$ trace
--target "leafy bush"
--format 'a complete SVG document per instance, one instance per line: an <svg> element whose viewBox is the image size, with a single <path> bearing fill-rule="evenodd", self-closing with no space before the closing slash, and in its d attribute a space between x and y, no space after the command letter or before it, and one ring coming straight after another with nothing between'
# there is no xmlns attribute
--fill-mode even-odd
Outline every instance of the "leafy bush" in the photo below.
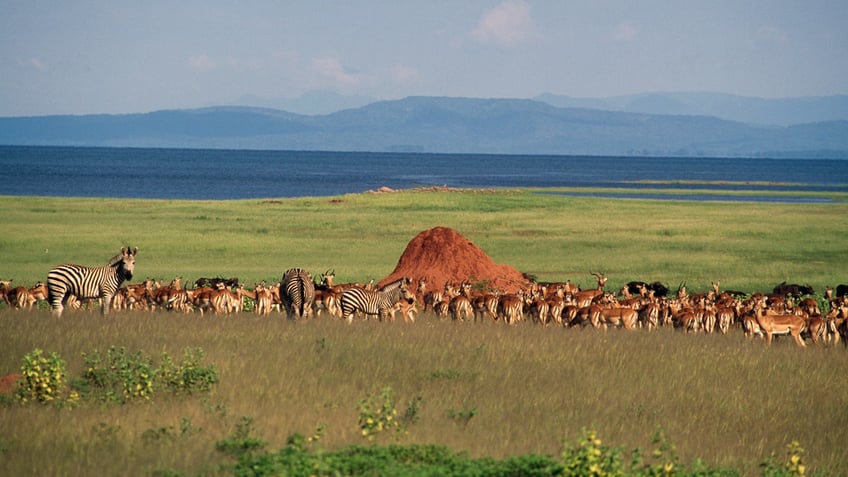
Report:
<svg viewBox="0 0 848 477"><path fill-rule="evenodd" d="M253 419L245 415L236 426L235 432L229 437L216 443L216 449L221 452L235 458L242 460L248 457L253 453L264 449L268 443L252 435L253 433Z"/></svg>
<svg viewBox="0 0 848 477"><path fill-rule="evenodd" d="M18 382L16 397L22 404L32 401L46 403L59 399L66 386L66 363L57 353L53 352L48 356L44 356L42 349L36 349L22 357L21 378Z"/></svg>
<svg viewBox="0 0 848 477"><path fill-rule="evenodd" d="M209 391L213 385L218 382L218 374L214 365L206 366L202 365L204 354L202 348L185 348L183 355L183 361L177 366L166 352L162 354L157 375L160 382L164 387L176 393L186 393L190 394L196 392Z"/></svg>
<svg viewBox="0 0 848 477"><path fill-rule="evenodd" d="M397 412L392 388L387 386L382 389L379 396L369 395L358 402L359 416L358 421L361 435L372 442L378 433L389 430L399 430L400 423L397 418Z"/></svg>
<svg viewBox="0 0 848 477"><path fill-rule="evenodd" d="M201 348L185 348L182 362L176 365L167 353L162 353L160 369L154 369L151 358L142 352L128 353L125 348L112 346L105 353L98 350L83 354L85 368L82 376L72 381L73 390L65 395L69 388L66 382L66 363L55 351L46 357L41 349L36 349L22 357L21 377L14 397L21 403L36 402L59 402L63 404L76 404L80 398L80 392L85 396L107 402L126 403L132 401L146 401L152 397L156 388L161 387L176 393L192 393L210 390L218 381L218 374L214 365L206 366L202 364L204 354Z"/></svg>
<svg viewBox="0 0 848 477"><path fill-rule="evenodd" d="M125 403L136 400L149 400L157 388L169 390L175 393L191 393L210 390L213 385L218 382L218 374L214 365L206 366L202 365L204 353L200 348L185 348L181 363L175 364L167 352L161 355L159 369L154 368L150 357L142 352L128 353L125 349L112 346L105 354L98 350L83 355L85 362L85 369L81 381L76 385L90 395L109 402Z"/></svg>
<svg viewBox="0 0 848 477"><path fill-rule="evenodd" d="M149 400L154 391L154 370L151 359L142 352L128 353L124 348L111 346L104 355L98 350L88 353L83 353L85 368L82 378L87 384L87 390L90 394L106 401L110 401L124 403L135 400Z"/></svg>
<svg viewBox="0 0 848 477"><path fill-rule="evenodd" d="M807 467L803 460L804 450L798 442L794 441L787 445L787 461L782 464L776 461L775 457L771 456L761 464L762 472L762 477L806 477Z"/></svg>
<svg viewBox="0 0 848 477"><path fill-rule="evenodd" d="M576 446L567 446L562 455L566 475L575 475L591 477L599 477L623 475L620 451L616 449L611 449L603 444L594 431L584 429L583 435L579 438Z"/></svg>

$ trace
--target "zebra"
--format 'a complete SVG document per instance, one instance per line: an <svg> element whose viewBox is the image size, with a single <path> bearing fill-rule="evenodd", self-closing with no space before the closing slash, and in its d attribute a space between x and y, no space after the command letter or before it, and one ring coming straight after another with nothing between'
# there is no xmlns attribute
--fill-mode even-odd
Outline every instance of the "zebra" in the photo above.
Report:
<svg viewBox="0 0 848 477"><path fill-rule="evenodd" d="M71 264L58 265L49 271L47 280L48 290L48 300L55 315L60 318L64 308L64 304L71 295L81 300L86 299L101 298L101 311L103 315L108 314L111 307L112 300L122 282L131 279L133 275L137 247L131 250L126 246L105 265L100 267L89 267Z"/></svg>
<svg viewBox="0 0 848 477"><path fill-rule="evenodd" d="M410 303L414 303L414 295L407 289L412 279L406 278L401 278L384 286L377 291L373 291L358 287L351 287L343 292L340 299L340 303L343 318L352 324L354 312L359 311L367 315L378 315L381 321L388 316L394 306L399 300L403 299Z"/></svg>
<svg viewBox="0 0 848 477"><path fill-rule="evenodd" d="M308 272L299 268L291 268L284 273L281 282L281 300L286 308L288 319L308 317L312 315L312 307L315 297L315 290L313 281Z"/></svg>

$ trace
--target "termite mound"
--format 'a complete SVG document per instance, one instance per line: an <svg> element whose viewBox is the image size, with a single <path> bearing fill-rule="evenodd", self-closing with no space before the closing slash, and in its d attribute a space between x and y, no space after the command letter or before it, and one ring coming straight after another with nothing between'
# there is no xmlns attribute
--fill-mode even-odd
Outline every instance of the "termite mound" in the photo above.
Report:
<svg viewBox="0 0 848 477"><path fill-rule="evenodd" d="M485 284L488 289L512 293L529 284L520 272L507 265L497 264L480 248L453 229L446 227L436 227L420 233L410 241L392 273L377 284L381 286L402 277L408 277L413 280L412 287L417 286L418 280L424 278L427 283L427 290L442 290L447 282L459 283L468 280L475 284Z"/></svg>

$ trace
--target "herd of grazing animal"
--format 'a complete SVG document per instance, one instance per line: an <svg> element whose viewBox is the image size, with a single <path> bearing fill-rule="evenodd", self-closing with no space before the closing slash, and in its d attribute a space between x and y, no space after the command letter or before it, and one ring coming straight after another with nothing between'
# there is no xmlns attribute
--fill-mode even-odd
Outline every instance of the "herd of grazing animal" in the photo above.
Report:
<svg viewBox="0 0 848 477"><path fill-rule="evenodd" d="M514 293L475 289L471 282L447 282L442 290L427 290L427 279L418 279L414 290L412 278L402 278L375 290L372 284L333 284L334 271L326 271L316 283L305 269L295 268L285 270L279 283L258 283L249 291L235 278L200 278L192 289L185 289L179 276L166 286L147 278L143 283L122 285L133 277L137 248L125 247L104 266L92 267L69 264L59 265L49 271L46 284L40 282L30 288L12 285L12 280L0 280L0 302L5 302L9 308L31 310L40 301L47 302L56 316L61 316L65 307L77 309L99 299L103 315L115 310L163 310L227 315L243 311L245 300L251 302L255 313L263 317L284 309L289 319L308 319L326 314L352 323L356 315L394 321L398 311L405 322L414 322L420 307L442 319L458 321L500 321L512 325L528 320L544 326L638 329L651 330L668 326L690 333L727 333L732 329L740 329L749 337L760 336L770 344L775 336L788 335L802 348L809 338L814 344L848 341L848 286L828 287L823 300L828 309L822 312L810 286L781 283L769 294L721 290L717 281L708 293L689 294L683 282L673 295L663 283L628 282L618 293L605 290L607 278L604 274L591 272L597 282L596 288L582 289L570 282L534 282Z"/></svg>

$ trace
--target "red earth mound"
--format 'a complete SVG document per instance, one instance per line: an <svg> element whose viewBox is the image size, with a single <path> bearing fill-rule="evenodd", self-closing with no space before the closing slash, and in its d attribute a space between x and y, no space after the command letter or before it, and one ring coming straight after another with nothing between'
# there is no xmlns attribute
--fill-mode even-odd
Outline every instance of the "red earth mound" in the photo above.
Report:
<svg viewBox="0 0 848 477"><path fill-rule="evenodd" d="M18 380L22 377L20 374L7 374L9 375L0 376L0 394L11 394L14 390L15 385Z"/></svg>
<svg viewBox="0 0 848 477"><path fill-rule="evenodd" d="M411 277L415 286L421 277L427 280L427 290L442 290L447 282L459 283L466 280L476 283L486 281L490 289L496 289L508 293L512 293L529 284L522 274L510 266L497 264L480 248L451 228L443 227L437 227L420 233L410 241L392 273L378 283L379 287L402 277Z"/></svg>

